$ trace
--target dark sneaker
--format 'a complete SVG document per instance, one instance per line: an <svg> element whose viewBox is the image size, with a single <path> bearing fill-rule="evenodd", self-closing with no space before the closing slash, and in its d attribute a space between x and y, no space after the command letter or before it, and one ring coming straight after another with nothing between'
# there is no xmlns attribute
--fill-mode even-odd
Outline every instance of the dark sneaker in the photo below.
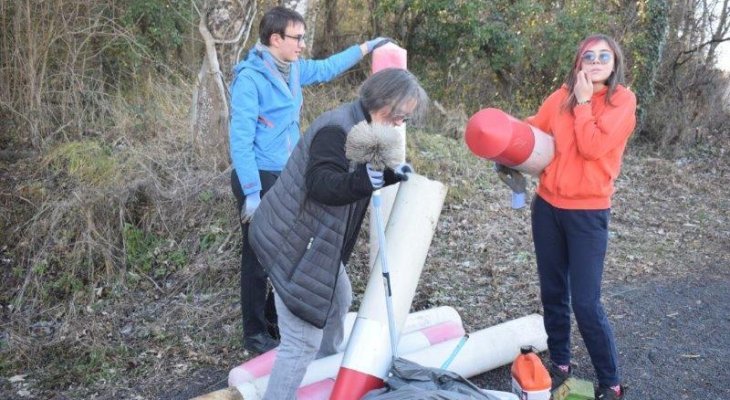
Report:
<svg viewBox="0 0 730 400"><path fill-rule="evenodd" d="M243 344L243 348L253 353L258 353L256 354L264 353L268 351L273 349L279 345L279 341L273 338L267 333L260 333L244 337Z"/></svg>
<svg viewBox="0 0 730 400"><path fill-rule="evenodd" d="M619 400L624 399L625 391L625 387L622 385L620 390L621 394L617 394L614 390L609 387L602 386L595 390L595 400Z"/></svg>
<svg viewBox="0 0 730 400"><path fill-rule="evenodd" d="M566 380L572 376L572 367L569 367L569 371L565 372L556 365L551 362L548 366L548 371L551 377L552 384L551 385L551 391L554 390L563 384Z"/></svg>

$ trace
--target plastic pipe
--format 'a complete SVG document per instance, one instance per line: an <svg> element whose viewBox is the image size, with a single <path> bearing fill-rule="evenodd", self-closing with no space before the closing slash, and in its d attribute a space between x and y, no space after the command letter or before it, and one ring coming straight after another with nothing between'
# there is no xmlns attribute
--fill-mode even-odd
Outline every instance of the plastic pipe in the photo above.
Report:
<svg viewBox="0 0 730 400"><path fill-rule="evenodd" d="M519 355L521 346L532 346L538 351L543 351L547 349L547 335L544 328L542 315L533 314L470 333L465 345L449 365L447 369L468 378L511 363ZM453 339L402 357L424 366L438 368L451 353L461 339Z"/></svg>
<svg viewBox="0 0 730 400"><path fill-rule="evenodd" d="M438 325L445 322L453 322L461 327L462 321L458 313L454 308L447 306L442 306L434 308L415 312L408 315L403 331L404 334L418 331L431 326ZM228 386L234 386L255 380L261 377L269 375L272 369L276 354L276 350L274 349L245 362L229 371ZM357 313L351 312L346 315L344 326L345 328L343 342L338 351L343 352L349 338ZM339 366L338 362L331 376L334 377Z"/></svg>
<svg viewBox="0 0 730 400"><path fill-rule="evenodd" d="M468 121L465 132L465 141L470 150L476 155L496 162L529 174L535 176L539 176L543 169L552 161L554 154L554 141L552 136L498 109L492 108L486 108L474 114Z"/></svg>
<svg viewBox="0 0 730 400"><path fill-rule="evenodd" d="M378 250L387 252L390 268L390 275L395 326L399 336L412 301L444 201L446 194L446 187L440 183L416 174L409 174L409 180L401 183L385 230L386 248ZM331 398L334 400L357 399L372 389L382 387L384 378L390 366L392 356L388 341L382 339L388 337L388 323L386 314L385 297L380 262L376 261L371 273L351 336L336 381Z"/></svg>
<svg viewBox="0 0 730 400"><path fill-rule="evenodd" d="M403 354L410 354L424 349L432 345L455 339L464 335L464 330L460 323L453 321L448 321L405 335L401 338L398 349ZM316 360L309 365L300 385L297 398L301 400L309 397L302 397L300 391L312 394L319 393L322 387L332 388L326 385L320 387L322 381L330 380L334 381L343 358L343 352ZM269 382L270 374L252 381L237 385L236 388L245 400L262 399ZM318 386L320 389L315 390Z"/></svg>

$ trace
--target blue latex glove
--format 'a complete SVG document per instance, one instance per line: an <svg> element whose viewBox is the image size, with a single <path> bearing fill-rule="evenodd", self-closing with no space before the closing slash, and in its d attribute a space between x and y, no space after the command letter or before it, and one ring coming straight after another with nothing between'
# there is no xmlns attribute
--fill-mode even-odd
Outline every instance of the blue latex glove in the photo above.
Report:
<svg viewBox="0 0 730 400"><path fill-rule="evenodd" d="M393 41L392 39L385 37L380 37L373 39L366 42L366 46L368 51L368 53L370 53L377 48L385 44Z"/></svg>
<svg viewBox="0 0 730 400"><path fill-rule="evenodd" d="M383 171L375 170L368 162L366 165L366 170L372 186L375 191L383 187L384 183L384 175Z"/></svg>
<svg viewBox="0 0 730 400"><path fill-rule="evenodd" d="M258 191L250 194L246 196L244 203L242 206L240 216L242 223L249 223L255 211L259 206L261 201L260 192Z"/></svg>
<svg viewBox="0 0 730 400"><path fill-rule="evenodd" d="M526 206L525 193L517 193L513 192L512 195L511 203L511 207L514 209L518 209L522 208Z"/></svg>

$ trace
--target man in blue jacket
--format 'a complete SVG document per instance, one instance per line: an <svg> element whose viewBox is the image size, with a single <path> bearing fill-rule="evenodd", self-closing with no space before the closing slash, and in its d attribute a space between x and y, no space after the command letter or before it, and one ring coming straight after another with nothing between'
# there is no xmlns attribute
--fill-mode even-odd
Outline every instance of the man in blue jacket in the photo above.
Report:
<svg viewBox="0 0 730 400"><path fill-rule="evenodd" d="M262 197L278 178L300 137L300 113L303 101L302 86L330 81L354 65L379 45L388 41L381 37L349 48L324 60L303 60L299 58L305 46L305 23L303 17L295 11L282 7L274 7L263 16L259 28L259 41L244 60L234 67L235 76L231 88L230 148L234 170L231 175L232 190L237 199L241 219L242 239L241 272L241 301L244 337L243 348L256 353L262 353L278 346L274 300L268 288L266 273L251 250L248 239L248 224Z"/></svg>

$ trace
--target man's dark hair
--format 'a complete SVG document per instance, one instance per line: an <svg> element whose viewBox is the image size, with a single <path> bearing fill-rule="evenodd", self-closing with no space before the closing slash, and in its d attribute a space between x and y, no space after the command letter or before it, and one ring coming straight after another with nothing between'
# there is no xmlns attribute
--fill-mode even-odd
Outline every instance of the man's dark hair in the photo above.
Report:
<svg viewBox="0 0 730 400"><path fill-rule="evenodd" d="M270 46L270 38L272 34L279 34L283 38L286 32L286 28L291 24L295 24L300 23L306 27L304 19L298 12L281 6L277 6L267 11L261 19L259 27L259 38L261 43L266 46Z"/></svg>

